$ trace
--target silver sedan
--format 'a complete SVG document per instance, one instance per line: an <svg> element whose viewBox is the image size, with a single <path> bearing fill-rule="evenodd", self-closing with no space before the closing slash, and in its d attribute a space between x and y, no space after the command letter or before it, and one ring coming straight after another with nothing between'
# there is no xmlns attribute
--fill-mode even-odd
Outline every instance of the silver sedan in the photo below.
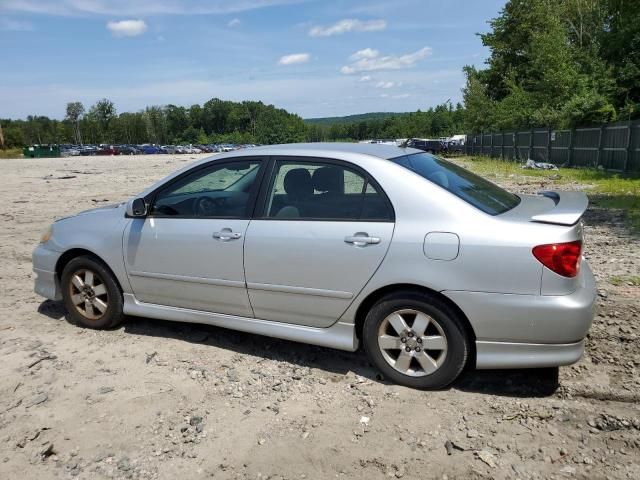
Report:
<svg viewBox="0 0 640 480"><path fill-rule="evenodd" d="M172 174L125 203L92 210L54 222L33 253L36 292L49 299L63 300L72 320L86 328L111 328L126 315L207 324L355 352L361 343L369 357L386 378L415 388L440 388L452 382L466 365L482 368L513 368L563 366L577 361L583 353L585 337L592 321L596 282L582 254L582 217L588 202L583 193L545 192L538 195L515 195L447 161L418 150L371 144L294 144L241 150L205 159Z"/></svg>

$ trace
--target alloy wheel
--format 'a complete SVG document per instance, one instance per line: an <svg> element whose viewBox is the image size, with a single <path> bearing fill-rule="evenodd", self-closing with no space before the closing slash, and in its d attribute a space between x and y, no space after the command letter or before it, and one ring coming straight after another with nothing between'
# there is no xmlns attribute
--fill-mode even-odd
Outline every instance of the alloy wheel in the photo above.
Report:
<svg viewBox="0 0 640 480"><path fill-rule="evenodd" d="M384 359L396 370L405 375L416 377L431 375L443 364L447 355L447 340L441 325L432 317L415 309L404 309L393 312L381 322L378 332L378 345Z"/></svg>
<svg viewBox="0 0 640 480"><path fill-rule="evenodd" d="M94 271L87 269L80 269L71 276L69 284L70 298L77 311L85 318L91 320L98 320L104 316L108 309L109 303L109 298L106 286L102 278Z"/></svg>

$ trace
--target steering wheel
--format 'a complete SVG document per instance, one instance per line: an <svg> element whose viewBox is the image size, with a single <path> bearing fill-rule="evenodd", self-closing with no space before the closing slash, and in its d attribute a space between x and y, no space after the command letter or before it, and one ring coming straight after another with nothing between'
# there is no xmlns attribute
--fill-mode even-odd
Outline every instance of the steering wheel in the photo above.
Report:
<svg viewBox="0 0 640 480"><path fill-rule="evenodd" d="M206 196L201 196L196 199L194 203L194 215L202 217L211 216L216 216L218 208L224 206L226 202L226 198L213 198Z"/></svg>

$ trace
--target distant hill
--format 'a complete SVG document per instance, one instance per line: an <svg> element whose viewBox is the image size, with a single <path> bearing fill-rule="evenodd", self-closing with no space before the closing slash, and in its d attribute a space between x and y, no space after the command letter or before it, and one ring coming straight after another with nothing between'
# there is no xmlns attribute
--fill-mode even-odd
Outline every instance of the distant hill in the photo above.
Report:
<svg viewBox="0 0 640 480"><path fill-rule="evenodd" d="M304 119L304 122L308 124L325 125L340 124L353 123L372 120L379 120L391 117L407 115L409 113L389 112L373 112L369 113L359 114L339 117L325 117Z"/></svg>

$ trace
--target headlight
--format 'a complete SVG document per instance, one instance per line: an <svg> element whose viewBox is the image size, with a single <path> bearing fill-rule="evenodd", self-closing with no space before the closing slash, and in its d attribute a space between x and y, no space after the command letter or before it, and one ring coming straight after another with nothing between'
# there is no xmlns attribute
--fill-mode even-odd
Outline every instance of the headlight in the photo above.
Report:
<svg viewBox="0 0 640 480"><path fill-rule="evenodd" d="M45 243L51 238L52 232L52 225L50 225L43 231L40 239L40 243Z"/></svg>

